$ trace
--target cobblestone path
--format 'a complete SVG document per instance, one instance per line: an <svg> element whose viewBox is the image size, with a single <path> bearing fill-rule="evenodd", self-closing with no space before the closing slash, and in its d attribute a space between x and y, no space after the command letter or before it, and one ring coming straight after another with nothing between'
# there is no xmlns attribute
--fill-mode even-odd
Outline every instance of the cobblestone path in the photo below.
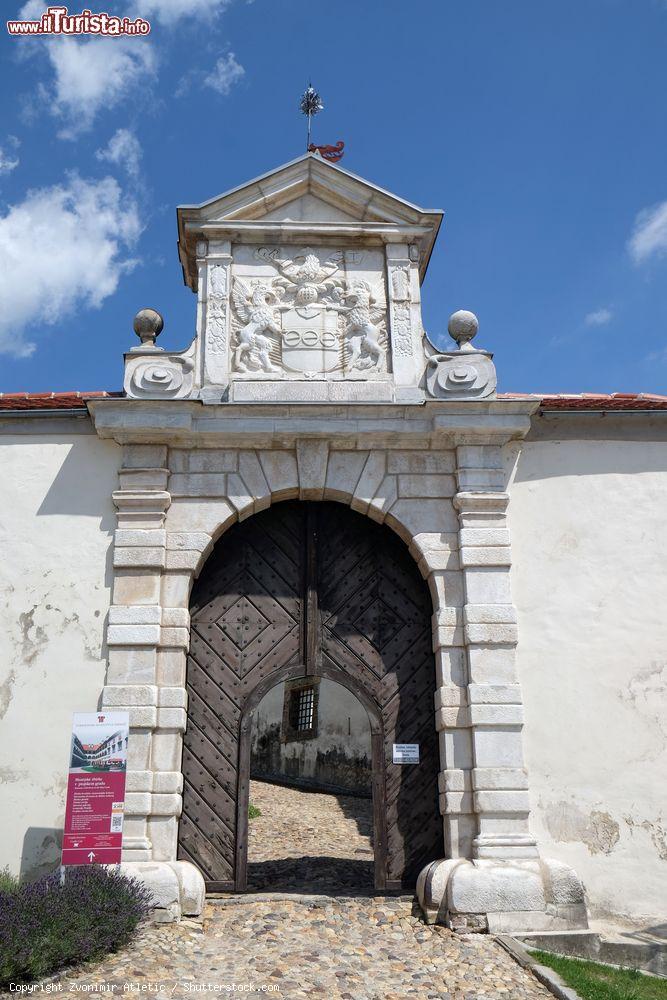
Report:
<svg viewBox="0 0 667 1000"><path fill-rule="evenodd" d="M372 804L370 799L308 792L263 782L251 781L250 802L261 810L261 815L249 821L248 882L250 889L269 891L307 891L321 893L337 892L341 890L371 892L373 887Z"/></svg>
<svg viewBox="0 0 667 1000"><path fill-rule="evenodd" d="M166 926L148 925L129 949L100 963L90 971L63 977L61 997L81 997L83 989L94 987L112 996L207 997L248 993L238 987L265 987L261 994L286 999L318 996L339 1000L403 1000L406 996L444 1000L549 1000L551 995L528 973L521 968L491 939L483 935L457 936L442 928L426 927L414 912L410 898L317 898L294 895L287 897L275 894L214 900L207 905L203 929L190 922Z"/></svg>
<svg viewBox="0 0 667 1000"><path fill-rule="evenodd" d="M62 976L54 991L60 997L100 996L203 997L261 994L279 998L325 997L329 1000L402 1000L407 997L438 1000L547 1000L551 995L491 939L483 935L458 936L442 928L425 926L411 897L377 897L372 890L371 812L369 800L309 793L253 781L250 800L263 814L250 822L249 873L255 887L276 880L271 892L214 897L208 901L202 925L190 920L177 925L146 925L131 946L87 970Z"/></svg>

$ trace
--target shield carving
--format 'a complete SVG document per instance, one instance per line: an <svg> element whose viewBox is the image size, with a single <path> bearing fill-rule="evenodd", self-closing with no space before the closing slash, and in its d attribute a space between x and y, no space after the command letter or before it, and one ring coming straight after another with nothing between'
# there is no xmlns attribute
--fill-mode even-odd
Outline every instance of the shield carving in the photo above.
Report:
<svg viewBox="0 0 667 1000"><path fill-rule="evenodd" d="M282 324L282 360L285 367L293 371L303 373L322 373L332 371L340 362L340 346L337 331L337 313L317 304L311 304L307 306L292 308L283 313Z"/></svg>

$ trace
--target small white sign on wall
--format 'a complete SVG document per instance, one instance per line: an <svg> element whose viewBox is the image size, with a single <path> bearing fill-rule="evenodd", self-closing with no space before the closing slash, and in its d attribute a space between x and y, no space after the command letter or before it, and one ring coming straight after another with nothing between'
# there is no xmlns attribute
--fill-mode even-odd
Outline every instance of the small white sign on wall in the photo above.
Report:
<svg viewBox="0 0 667 1000"><path fill-rule="evenodd" d="M405 764L420 763L420 744L402 744L393 744L393 764Z"/></svg>

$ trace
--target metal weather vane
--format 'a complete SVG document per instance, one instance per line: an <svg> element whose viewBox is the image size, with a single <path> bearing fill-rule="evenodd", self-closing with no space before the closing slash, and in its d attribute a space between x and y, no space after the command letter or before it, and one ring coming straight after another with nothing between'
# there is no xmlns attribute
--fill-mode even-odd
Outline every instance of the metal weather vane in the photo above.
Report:
<svg viewBox="0 0 667 1000"><path fill-rule="evenodd" d="M324 106L320 96L310 83L301 98L300 105L301 112L306 116L308 121L307 136L307 148L311 145L311 124L313 116L323 110Z"/></svg>
<svg viewBox="0 0 667 1000"><path fill-rule="evenodd" d="M339 141L334 145L316 145L311 142L311 129L313 116L317 114L325 108L319 94L313 87L310 82L300 101L300 109L302 114L306 116L308 121L307 132L307 152L318 152L323 158L336 163L343 155L344 141Z"/></svg>

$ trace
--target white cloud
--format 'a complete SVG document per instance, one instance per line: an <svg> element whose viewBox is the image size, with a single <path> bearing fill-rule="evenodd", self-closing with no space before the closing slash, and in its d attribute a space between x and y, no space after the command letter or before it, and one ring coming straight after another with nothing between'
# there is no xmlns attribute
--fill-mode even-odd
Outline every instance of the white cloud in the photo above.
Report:
<svg viewBox="0 0 667 1000"><path fill-rule="evenodd" d="M217 61L214 67L208 74L204 76L203 83L209 87L224 95L229 94L232 86L240 80L245 74L245 70L237 61L233 52L229 52L226 56L221 56Z"/></svg>
<svg viewBox="0 0 667 1000"><path fill-rule="evenodd" d="M643 263L653 256L667 254L667 200L641 211L636 217L634 231L628 243L628 249L635 263L639 264Z"/></svg>
<svg viewBox="0 0 667 1000"><path fill-rule="evenodd" d="M133 18L139 16L156 22L166 26L171 26L182 18L191 18L211 16L222 11L231 4L234 0L134 0L128 7L126 11L128 16ZM18 14L18 19L33 20L38 20L49 5L45 0L27 0ZM76 12L83 8L70 4L71 13ZM101 5L102 9L107 10L107 6Z"/></svg>
<svg viewBox="0 0 667 1000"><path fill-rule="evenodd" d="M644 359L646 361L652 363L658 362L659 363L667 363L667 348L663 348L657 351L649 353Z"/></svg>
<svg viewBox="0 0 667 1000"><path fill-rule="evenodd" d="M223 11L233 0L134 0L133 9L136 14L149 20L153 19L160 24L167 26L172 26L182 18L193 19L199 17L211 16Z"/></svg>
<svg viewBox="0 0 667 1000"><path fill-rule="evenodd" d="M152 81L156 70L156 61L153 49L144 38L92 38L82 41L69 37L42 40L54 72L53 85L40 88L41 98L48 106L52 114L64 120L64 126L59 134L61 138L72 138L90 129L99 113L116 105L140 82ZM33 54L41 50L41 45L32 49Z"/></svg>
<svg viewBox="0 0 667 1000"><path fill-rule="evenodd" d="M15 136L9 135L4 146L0 148L0 176L11 173L19 164L20 160L16 153L16 151L20 145L19 139Z"/></svg>
<svg viewBox="0 0 667 1000"><path fill-rule="evenodd" d="M46 53L54 72L54 79L50 84L36 89L40 100L48 105L53 114L63 119L64 125L58 136L69 140L89 130L100 112L115 106L141 83L152 82L157 74L157 58L151 43L145 37L89 38L56 37L39 40L38 45L22 45L20 54L26 57ZM173 28L182 21L198 22L222 13L234 0L132 0L125 9L128 17L141 16L165 27ZM245 73L231 52L227 57L222 57L208 75L196 74L209 86L225 94ZM19 18L37 20L48 5L38 0L28 0L19 11ZM25 116L34 117L36 111L35 102L26 99ZM187 89L187 80L178 91Z"/></svg>
<svg viewBox="0 0 667 1000"><path fill-rule="evenodd" d="M0 175L7 174L13 171L19 164L20 160L17 158L12 158L11 155L5 152L1 146L0 149Z"/></svg>
<svg viewBox="0 0 667 1000"><path fill-rule="evenodd" d="M141 146L134 133L127 129L121 128L116 131L105 148L97 150L95 155L98 160L109 162L124 168L129 176L136 179L139 173L142 151Z"/></svg>
<svg viewBox="0 0 667 1000"><path fill-rule="evenodd" d="M110 177L90 182L71 174L63 184L30 191L23 201L12 206L0 220L0 301L4 302L0 316L0 353L27 358L35 349L34 337L41 326L56 324L80 308L99 308L105 299L116 291L121 275L136 265L129 252L140 235L141 227L136 206L128 202L117 180Z"/></svg>
<svg viewBox="0 0 667 1000"><path fill-rule="evenodd" d="M604 307L587 314L584 320L585 325L591 327L595 327L607 325L613 318L613 311L608 308Z"/></svg>
<svg viewBox="0 0 667 1000"><path fill-rule="evenodd" d="M24 20L39 20L50 4L42 1L44 0L28 0L20 10L17 19Z"/></svg>
<svg viewBox="0 0 667 1000"><path fill-rule="evenodd" d="M82 43L71 39L64 39L51 49L50 56L56 73L55 88L55 110L69 121L66 133L72 135L90 128L100 110L113 107L140 81L152 77L155 71L155 60L153 50L145 40L137 38L115 39L91 39Z"/></svg>

